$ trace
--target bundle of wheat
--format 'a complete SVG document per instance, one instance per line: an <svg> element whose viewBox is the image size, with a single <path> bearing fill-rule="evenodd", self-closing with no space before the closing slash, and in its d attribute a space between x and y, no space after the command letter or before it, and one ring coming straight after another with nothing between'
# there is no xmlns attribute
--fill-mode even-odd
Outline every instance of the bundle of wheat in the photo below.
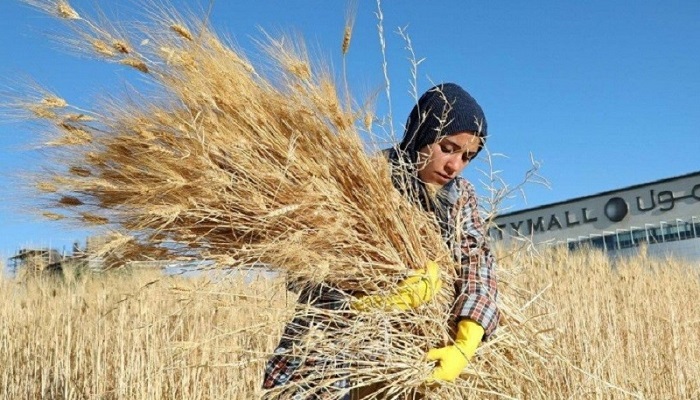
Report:
<svg viewBox="0 0 700 400"><path fill-rule="evenodd" d="M367 286L370 290L412 265L421 266L429 258L447 257L424 249L441 249L440 239L428 218L416 218L415 208L392 190L386 161L368 157L353 124L356 115L339 100L335 86L328 72L315 73L299 41L270 39L265 47L273 64L265 78L238 54L225 46L205 27L196 23L196 41L187 24L178 19L165 19L145 32L149 45L139 50L129 40L87 22L72 44L106 57L103 46L93 47L94 43L110 44L115 53L106 58L134 66L163 87L162 98L142 97L125 104L117 101L98 107L101 113L72 110L63 99L49 94L27 108L35 115L48 120L62 133L48 144L61 148L60 159L67 167L50 180L41 180L36 187L51 192L58 212L81 223L119 227L142 243L161 244L173 255L213 258L224 264L261 262L307 276L311 265L315 267L313 280L334 282L348 289ZM67 2L58 2L59 16L70 15L75 25L85 21L74 11L66 14ZM376 271L375 276L363 276L365 271Z"/></svg>
<svg viewBox="0 0 700 400"><path fill-rule="evenodd" d="M105 226L119 233L101 251L120 260L165 257L207 259L224 266L263 263L305 282L325 282L349 292L389 292L408 270L421 267L429 260L437 260L442 267L443 288L433 303L407 312L380 311L361 313L300 306L299 312L331 319L334 329L310 333L296 351L302 357L312 350L339 360L333 371L310 371L306 379L332 386L334 376L347 376L354 385L376 385L373 396L401 397L422 393L431 398L459 398L473 389L483 394L522 395L519 383L498 378L500 373L522 367L522 378L534 382L547 370L543 359L547 346L521 316L523 296L514 291L504 297L502 311L506 325L497 339L481 349L483 357L473 362L469 375L455 383L425 383L432 367L423 359L427 349L443 345L450 337L450 313L455 265L433 218L394 190L386 159L368 155L354 122L368 113L342 100L327 68L314 68L300 40L266 38L264 47L269 65L255 67L238 52L223 44L204 22L181 18L174 10L153 8L138 40L116 31L113 24L99 25L75 11L66 0L24 0L66 21L75 35L65 41L81 52L137 69L160 87L160 96L132 94L129 100L109 100L89 111L73 108L58 96L45 92L34 99L16 102L32 117L48 122L59 134L48 143L58 156L52 176L43 175L36 185L52 202L45 212L50 219L70 219L82 225Z"/></svg>

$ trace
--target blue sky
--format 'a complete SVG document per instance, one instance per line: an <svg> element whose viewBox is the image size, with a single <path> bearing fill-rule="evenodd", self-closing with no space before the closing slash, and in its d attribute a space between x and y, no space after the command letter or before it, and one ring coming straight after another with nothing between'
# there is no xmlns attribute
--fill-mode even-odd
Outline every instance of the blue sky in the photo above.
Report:
<svg viewBox="0 0 700 400"><path fill-rule="evenodd" d="M542 164L540 172L551 184L551 190L534 184L526 188L527 204L521 199L510 201L511 211L697 171L700 146L700 1L538 1L522 2L385 0L382 4L394 123L399 130L412 106L410 92L410 66L404 42L394 31L405 26L418 58L426 58L419 68L418 85L422 92L434 82L453 81L465 87L483 106L489 122L489 150L509 157L497 159L495 166L509 184L519 183L529 166L530 154ZM141 77L133 71L70 54L48 38L61 24L16 0L1 0L0 5L0 89L16 86L18 80L30 78L52 89L72 103L85 106L106 93L118 94ZM253 56L261 28L271 33L295 31L301 33L317 56L327 60L336 72L341 73L340 45L348 2L324 0L244 1L215 0L211 20L216 30L232 39L242 49ZM27 124L0 120L0 256L8 256L22 246L46 245L69 250L73 240L83 241L88 232L41 221L23 210L32 201L22 197L18 184L21 172L40 167L44 159L30 148L40 140ZM382 60L377 31L376 2L358 1L355 27L348 59L348 78L355 97L361 99L374 92L384 93ZM136 20L139 0L77 1L71 2L79 12L91 14L96 3L107 13L125 21ZM174 1L177 8L203 9L208 1ZM380 96L377 106L379 116L388 114L386 97ZM482 177L473 165L464 175L475 182Z"/></svg>

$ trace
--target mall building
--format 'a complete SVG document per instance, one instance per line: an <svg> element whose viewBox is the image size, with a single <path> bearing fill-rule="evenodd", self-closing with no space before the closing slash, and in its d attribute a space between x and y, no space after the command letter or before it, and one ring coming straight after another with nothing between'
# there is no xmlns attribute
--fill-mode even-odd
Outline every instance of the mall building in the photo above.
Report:
<svg viewBox="0 0 700 400"><path fill-rule="evenodd" d="M700 171L688 174L572 199L543 206L502 214L496 217L488 233L492 239L506 243L516 238L527 238L536 244L567 245L571 250L584 246L599 248L612 256L633 255L645 243L649 255L660 256L669 255L690 260L700 261Z"/></svg>

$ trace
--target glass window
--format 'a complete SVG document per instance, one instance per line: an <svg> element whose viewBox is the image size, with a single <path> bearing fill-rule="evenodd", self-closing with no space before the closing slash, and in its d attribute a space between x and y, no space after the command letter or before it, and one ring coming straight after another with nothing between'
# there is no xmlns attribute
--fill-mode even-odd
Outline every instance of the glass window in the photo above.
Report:
<svg viewBox="0 0 700 400"><path fill-rule="evenodd" d="M668 242L673 241L678 241L679 239L678 227L674 224L675 225L671 225L665 224L667 225L662 225L664 240Z"/></svg>
<svg viewBox="0 0 700 400"><path fill-rule="evenodd" d="M598 236L590 239L590 242L593 247L599 249L603 250L605 248L603 236Z"/></svg>
<svg viewBox="0 0 700 400"><path fill-rule="evenodd" d="M620 229L622 230L617 230L616 234L619 247L622 249L626 248L633 247L634 243L632 241L631 236L629 231Z"/></svg>
<svg viewBox="0 0 700 400"><path fill-rule="evenodd" d="M658 227L652 226L646 226L645 228L647 235L647 240L651 243L659 243L663 241L663 238L661 237L660 230Z"/></svg>
<svg viewBox="0 0 700 400"><path fill-rule="evenodd" d="M685 240L693 237L692 230L692 226L691 224L684 221L678 221L677 223L679 238L680 236L680 240Z"/></svg>
<svg viewBox="0 0 700 400"><path fill-rule="evenodd" d="M659 229L662 242L671 241L674 239L670 237L668 224L665 221L661 221Z"/></svg>
<svg viewBox="0 0 700 400"><path fill-rule="evenodd" d="M639 228L632 231L632 236L633 240L636 245L640 245L639 244L647 241L647 232L644 230Z"/></svg>
<svg viewBox="0 0 700 400"><path fill-rule="evenodd" d="M604 237L604 239L605 245L608 251L614 250L618 249L616 236L613 234L609 234Z"/></svg>

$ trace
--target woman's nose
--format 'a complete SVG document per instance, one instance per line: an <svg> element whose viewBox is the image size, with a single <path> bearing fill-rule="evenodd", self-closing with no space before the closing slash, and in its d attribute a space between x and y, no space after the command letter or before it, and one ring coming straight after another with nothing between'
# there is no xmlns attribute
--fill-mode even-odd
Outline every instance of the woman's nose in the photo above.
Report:
<svg viewBox="0 0 700 400"><path fill-rule="evenodd" d="M449 174L452 174L456 169L456 163L455 165L456 160L455 160L454 156L448 158L445 164L445 172Z"/></svg>
<svg viewBox="0 0 700 400"><path fill-rule="evenodd" d="M451 175L456 172L457 172L467 164L463 160L461 154L453 154L447 160L444 168L446 173Z"/></svg>

